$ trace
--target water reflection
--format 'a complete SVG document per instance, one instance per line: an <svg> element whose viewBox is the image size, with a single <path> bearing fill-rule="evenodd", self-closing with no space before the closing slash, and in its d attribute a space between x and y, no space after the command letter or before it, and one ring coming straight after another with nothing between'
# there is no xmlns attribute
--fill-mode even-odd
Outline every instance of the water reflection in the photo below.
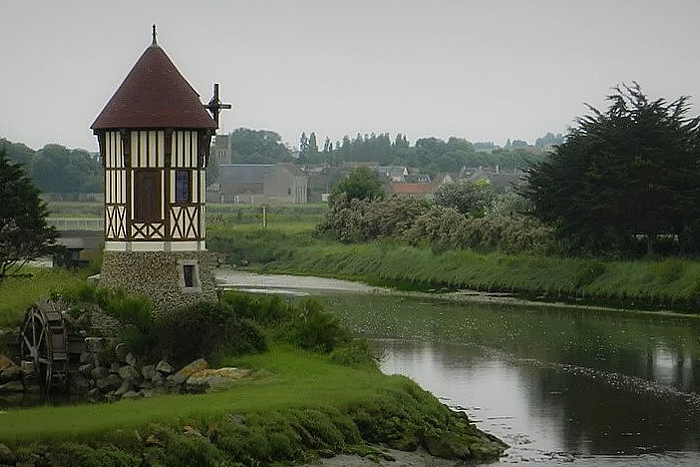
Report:
<svg viewBox="0 0 700 467"><path fill-rule="evenodd" d="M382 371L407 375L458 410L465 410L480 427L500 437L513 446L508 461L515 457L532 461L552 460L553 456L566 460L583 459L588 455L633 455L674 451L698 451L700 438L700 418L697 411L680 398L632 388L621 389L587 373L571 372L572 367L543 366L531 361L515 359L478 346L418 341L375 339L374 343L382 358Z"/></svg>
<svg viewBox="0 0 700 467"><path fill-rule="evenodd" d="M503 463L523 460L557 464L571 459L580 465L612 465L624 460L621 465L700 465L700 349L697 320L574 310L536 309L461 304L403 297L340 296L322 298L328 308L357 330L372 338L382 359L383 371L407 375L454 407L465 410L482 428L495 434L514 446Z"/></svg>

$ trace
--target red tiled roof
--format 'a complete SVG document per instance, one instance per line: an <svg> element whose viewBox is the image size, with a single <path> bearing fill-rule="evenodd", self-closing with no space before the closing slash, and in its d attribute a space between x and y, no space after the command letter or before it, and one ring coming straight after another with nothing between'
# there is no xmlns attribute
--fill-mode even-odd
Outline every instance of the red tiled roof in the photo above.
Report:
<svg viewBox="0 0 700 467"><path fill-rule="evenodd" d="M142 55L92 125L90 129L97 130L128 128L167 128L190 129L216 129L217 125L200 101L197 93L180 73L165 52L154 42Z"/></svg>
<svg viewBox="0 0 700 467"><path fill-rule="evenodd" d="M416 183L402 182L398 182L391 185L392 193L398 195L412 195L431 194L435 192L436 188L435 184Z"/></svg>

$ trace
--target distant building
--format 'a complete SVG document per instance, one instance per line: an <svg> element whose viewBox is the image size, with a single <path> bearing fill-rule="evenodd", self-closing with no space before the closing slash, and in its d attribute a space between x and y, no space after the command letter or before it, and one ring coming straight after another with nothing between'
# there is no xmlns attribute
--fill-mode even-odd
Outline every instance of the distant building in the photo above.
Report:
<svg viewBox="0 0 700 467"><path fill-rule="evenodd" d="M218 165L227 164L231 164L230 137L227 133L223 135L215 135L210 157L215 160L213 161Z"/></svg>
<svg viewBox="0 0 700 467"><path fill-rule="evenodd" d="M437 186L432 183L420 183L396 182L389 185L389 194L401 198L428 199L433 199Z"/></svg>
<svg viewBox="0 0 700 467"><path fill-rule="evenodd" d="M458 176L447 173L444 173L436 175L433 181L437 186L441 186L445 184L452 183L454 183L457 178L458 180Z"/></svg>
<svg viewBox="0 0 700 467"><path fill-rule="evenodd" d="M308 181L309 177L292 164L281 163L279 164L223 164L219 166L219 174L216 182L207 187L207 198L210 202L248 204L274 203L279 204L308 204Z"/></svg>
<svg viewBox="0 0 700 467"><path fill-rule="evenodd" d="M404 166L378 166L375 170L379 175L386 178L392 182L401 182L405 181L408 174L408 169Z"/></svg>
<svg viewBox="0 0 700 467"><path fill-rule="evenodd" d="M520 170L505 172L500 170L498 166L495 169L491 168L485 168L481 167L474 169L463 170L462 179L471 182L475 182L487 180L496 191L507 191L524 183L525 177L525 172Z"/></svg>

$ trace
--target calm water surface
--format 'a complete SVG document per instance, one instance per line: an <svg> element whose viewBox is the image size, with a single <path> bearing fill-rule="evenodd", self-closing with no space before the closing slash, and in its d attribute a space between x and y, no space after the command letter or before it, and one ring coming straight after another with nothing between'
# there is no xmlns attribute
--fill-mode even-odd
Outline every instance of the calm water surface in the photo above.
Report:
<svg viewBox="0 0 700 467"><path fill-rule="evenodd" d="M498 464L574 465L579 467L600 466L700 466L700 319L642 315L623 312L467 303L413 296L400 296L359 288L344 282L340 287L308 277L297 283L291 276L258 276L229 274L221 282L235 288L300 295L315 295L346 324L373 341L383 372L406 374L456 410L464 410L481 429L493 433L512 446Z"/></svg>
<svg viewBox="0 0 700 467"><path fill-rule="evenodd" d="M700 465L700 321L617 312L461 303L421 298L378 295L337 294L320 297L327 307L358 332L373 340L383 371L407 375L455 409L465 411L483 429L496 435L512 446L500 464L523 463L592 465Z"/></svg>

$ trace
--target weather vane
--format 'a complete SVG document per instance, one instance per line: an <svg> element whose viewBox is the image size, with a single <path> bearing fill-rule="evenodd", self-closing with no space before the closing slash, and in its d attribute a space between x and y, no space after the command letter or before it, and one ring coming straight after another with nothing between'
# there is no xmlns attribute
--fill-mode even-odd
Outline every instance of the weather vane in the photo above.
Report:
<svg viewBox="0 0 700 467"><path fill-rule="evenodd" d="M233 105L221 103L219 96L219 85L217 82L214 86L214 92L213 96L207 105L205 105L205 108L210 111L214 120L218 127L219 123L219 115L221 110L231 109Z"/></svg>

